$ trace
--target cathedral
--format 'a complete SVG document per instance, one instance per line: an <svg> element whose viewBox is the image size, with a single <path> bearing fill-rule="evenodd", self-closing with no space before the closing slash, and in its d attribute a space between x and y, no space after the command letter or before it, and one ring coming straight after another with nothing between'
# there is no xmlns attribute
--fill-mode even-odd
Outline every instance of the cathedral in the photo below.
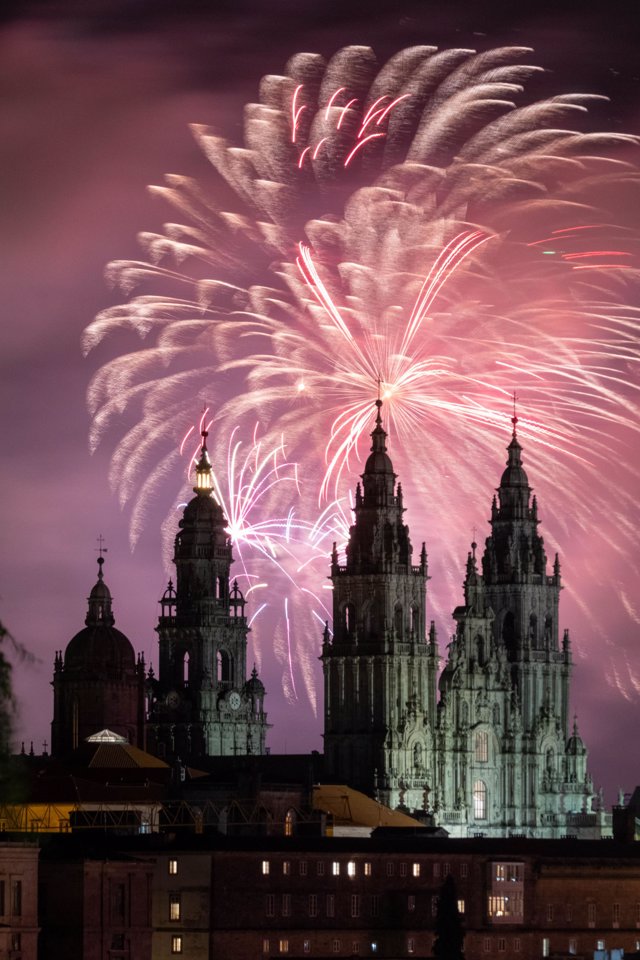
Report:
<svg viewBox="0 0 640 960"><path fill-rule="evenodd" d="M515 413L507 463L491 507L491 528L479 565L476 542L471 545L464 582L464 601L452 614L457 625L438 681L439 653L434 623L426 626L427 555L424 543L414 565L408 528L403 522L403 493L388 455L379 399L371 451L355 493L355 517L342 565L334 548L331 567L333 590L333 637L326 626L322 654L325 683L325 764L328 777L374 795L388 807L429 812L452 836L565 836L591 824L592 781L587 771L587 753L574 721L570 732L569 685L572 661L568 630L559 641L560 564L557 555L550 574L539 528L538 508L523 467Z"/></svg>
<svg viewBox="0 0 640 960"><path fill-rule="evenodd" d="M391 808L405 810L445 828L451 836L597 836L587 752L569 710L571 646L567 629L560 640L559 597L562 586L558 556L549 573L538 517L538 507L523 466L515 413L507 462L491 506L490 532L482 551L472 542L464 576L464 602L454 610L455 631L442 663L434 623L427 620L428 559L424 542L414 563L401 486L393 469L378 400L371 450L355 492L354 516L343 563L334 544L330 570L333 592L333 626L326 625L320 649L324 678L324 783L347 784ZM212 468L203 431L193 497L185 508L175 540L176 583L170 581L160 603L158 677L136 656L129 640L114 627L111 595L104 581L100 554L98 581L90 593L86 627L55 657L52 755L62 757L99 730L110 731L168 761L196 764L217 757L266 755L265 689L254 668L247 678L247 622L244 597L231 576L232 546L224 513L213 494Z"/></svg>

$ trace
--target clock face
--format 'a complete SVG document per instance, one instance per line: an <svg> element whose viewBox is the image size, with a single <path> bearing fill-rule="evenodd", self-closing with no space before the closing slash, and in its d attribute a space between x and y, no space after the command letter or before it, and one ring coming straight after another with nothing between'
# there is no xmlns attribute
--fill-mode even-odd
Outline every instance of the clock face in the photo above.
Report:
<svg viewBox="0 0 640 960"><path fill-rule="evenodd" d="M179 705L180 699L179 694L175 691L170 691L166 697L166 703L169 708L175 709Z"/></svg>
<svg viewBox="0 0 640 960"><path fill-rule="evenodd" d="M229 694L228 701L229 707L233 710L237 710L241 705L241 699L240 695L237 691L233 691Z"/></svg>

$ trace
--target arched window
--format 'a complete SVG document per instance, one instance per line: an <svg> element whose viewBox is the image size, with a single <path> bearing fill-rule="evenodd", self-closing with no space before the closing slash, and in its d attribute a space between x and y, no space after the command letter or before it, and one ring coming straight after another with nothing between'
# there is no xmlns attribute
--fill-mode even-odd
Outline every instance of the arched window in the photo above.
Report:
<svg viewBox="0 0 640 960"><path fill-rule="evenodd" d="M217 665L216 675L218 682L229 683L233 683L233 666L232 661L228 653L223 650L219 650L216 657Z"/></svg>
<svg viewBox="0 0 640 960"><path fill-rule="evenodd" d="M488 735L487 731L478 731L475 735L475 761L485 763L489 761L488 752L489 748L488 741Z"/></svg>
<svg viewBox="0 0 640 960"><path fill-rule="evenodd" d="M515 621L513 613L511 611L507 611L502 622L502 638L508 653L513 653L515 648Z"/></svg>
<svg viewBox="0 0 640 960"><path fill-rule="evenodd" d="M284 835L287 837L293 836L295 820L295 812L290 808L285 815L284 828Z"/></svg>
<svg viewBox="0 0 640 960"><path fill-rule="evenodd" d="M347 603L344 608L343 613L343 620L344 630L347 637L352 637L355 630L355 606L351 603Z"/></svg>
<svg viewBox="0 0 640 960"><path fill-rule="evenodd" d="M485 783L481 780L475 780L473 787L473 808L475 820L483 820L487 818L487 789Z"/></svg>
<svg viewBox="0 0 640 960"><path fill-rule="evenodd" d="M415 636L415 635L419 634L420 625L419 620L419 610L416 605L412 605L410 609L410 624L409 628L411 634Z"/></svg>
<svg viewBox="0 0 640 960"><path fill-rule="evenodd" d="M401 640L403 637L403 609L401 604L396 604L394 611L394 623L395 631L397 638Z"/></svg>
<svg viewBox="0 0 640 960"><path fill-rule="evenodd" d="M536 648L538 645L538 639L537 616L535 613L531 613L529 621L529 639L532 647Z"/></svg>
<svg viewBox="0 0 640 960"><path fill-rule="evenodd" d="M189 676L190 656L188 652L185 652L183 659L183 675L182 679L184 685L188 685L189 681Z"/></svg>

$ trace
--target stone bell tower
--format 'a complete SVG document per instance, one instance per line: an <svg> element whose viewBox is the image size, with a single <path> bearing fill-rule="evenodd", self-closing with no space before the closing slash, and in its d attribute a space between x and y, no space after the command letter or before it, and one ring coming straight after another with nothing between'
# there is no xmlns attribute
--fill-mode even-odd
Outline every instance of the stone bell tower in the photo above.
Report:
<svg viewBox="0 0 640 960"><path fill-rule="evenodd" d="M324 747L327 772L335 782L342 782L376 796L391 807L426 808L433 783L433 736L436 708L437 645L433 625L427 635L425 618L427 555L423 544L418 565L414 565L408 527L403 522L403 495L388 454L381 415L382 401L378 400L370 454L355 495L354 525L350 529L345 564L340 564L334 544L331 569L333 588L333 637L326 626L322 654L325 689Z"/></svg>
<svg viewBox="0 0 640 960"><path fill-rule="evenodd" d="M160 602L161 610L157 630L159 637L159 673L157 679L151 674L148 683L150 698L148 742L157 755L182 759L226 755L264 754L268 726L264 705L265 691L255 669L248 680L246 673L247 637L249 630L245 613L245 601L236 581L231 582L232 546L224 513L214 494L212 469L207 447L207 432L203 430L200 456L195 468L196 478L195 495L185 508L175 540L176 587L170 582Z"/></svg>

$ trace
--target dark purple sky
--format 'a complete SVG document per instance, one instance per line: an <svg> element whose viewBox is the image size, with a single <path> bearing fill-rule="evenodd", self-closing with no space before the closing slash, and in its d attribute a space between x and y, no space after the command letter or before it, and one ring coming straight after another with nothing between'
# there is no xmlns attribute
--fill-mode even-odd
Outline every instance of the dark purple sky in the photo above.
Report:
<svg viewBox="0 0 640 960"><path fill-rule="evenodd" d="M610 95L612 103L601 110L601 121L611 129L640 133L640 82L632 26L611 2L577 17L574 4L535 5L486 3L417 4L275 3L184 4L134 3L24 4L0 26L0 150L2 205L1 253L3 332L1 391L3 426L2 568L0 580L0 616L17 640L36 656L36 663L16 665L15 687L19 702L15 740L33 739L37 750L50 731L52 658L83 625L87 594L95 579L95 538L102 531L109 547L106 577L114 596L117 624L147 658L156 660L154 624L165 578L157 529L167 505L155 504L158 523L150 525L133 555L128 550L128 515L121 512L108 486L109 444L90 457L85 392L98 365L118 353L112 340L84 360L79 347L82 330L98 311L122 299L103 282L104 265L111 259L138 257L137 231L159 229L168 211L144 189L170 171L205 177L209 170L188 129L188 122L210 123L231 139L239 137L242 104L255 97L261 75L280 72L288 58L299 49L329 54L346 43L371 44L383 58L406 45L422 43L483 49L505 43L535 47L535 62L552 70L554 91L582 90ZM593 637L586 656L578 657L573 690L597 783L631 789L640 779L638 747L633 736L639 700L634 689L624 697L601 679ZM320 748L320 723L305 715L296 723L277 689L269 692L273 750ZM611 624L625 649L637 644L638 624L611 611ZM303 13L309 6L323 13Z"/></svg>

